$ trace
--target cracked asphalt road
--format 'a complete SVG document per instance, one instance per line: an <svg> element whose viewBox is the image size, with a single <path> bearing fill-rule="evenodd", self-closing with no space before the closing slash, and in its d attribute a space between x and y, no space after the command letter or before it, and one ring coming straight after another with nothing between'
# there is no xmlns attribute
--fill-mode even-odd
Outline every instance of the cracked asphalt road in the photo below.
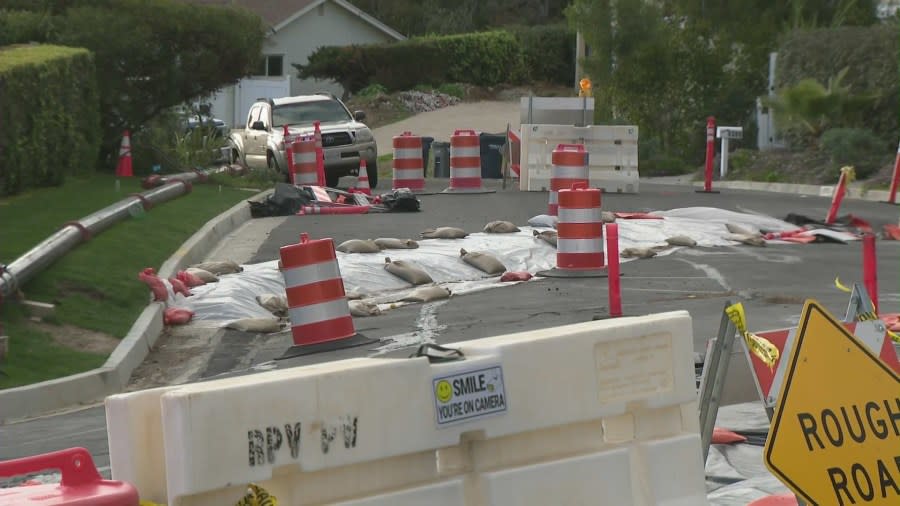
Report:
<svg viewBox="0 0 900 506"><path fill-rule="evenodd" d="M627 316L686 309L693 318L695 351L702 351L708 338L714 337L725 301L743 301L752 330L787 327L797 322L804 298L816 298L832 311L843 315L848 296L834 288L833 281L837 275L846 283L861 280L860 243L847 244L775 245L764 248L744 246L686 249L667 256L622 263L622 288L624 311ZM414 305L394 309L379 317L355 319L356 329L368 337L395 339L430 332L439 344L586 321L608 314L605 279L546 279L454 297L440 306ZM521 224L546 210L547 193L504 190L489 195L421 195L422 213L377 214L358 216L305 216L273 221L278 224L258 246L252 261L274 260L281 246L297 242L302 231L314 238L331 237L338 243L346 239L386 237L416 238L422 229L438 226L459 226L471 232L479 231L489 221L502 219ZM655 184L642 181L639 195L603 194L603 208L616 211L639 211L705 206L745 212L756 211L783 219L789 212L824 218L830 202L827 198L732 190L716 194L697 194L692 187ZM93 408L0 427L0 460L76 446L87 446L101 467L108 466L103 407ZM207 362L198 366L193 380L234 373L280 356L290 344L289 334L257 336L222 330L216 349ZM881 299L886 312L896 311L900 296L897 285L898 242L878 241ZM846 200L841 210L867 220L876 228L897 221L897 208L880 203ZM375 348L368 346L278 362L283 367L370 354ZM447 180L429 180L428 187L438 191L447 186ZM411 348L388 351L385 356L409 356ZM497 181L486 181L487 185L500 187Z"/></svg>

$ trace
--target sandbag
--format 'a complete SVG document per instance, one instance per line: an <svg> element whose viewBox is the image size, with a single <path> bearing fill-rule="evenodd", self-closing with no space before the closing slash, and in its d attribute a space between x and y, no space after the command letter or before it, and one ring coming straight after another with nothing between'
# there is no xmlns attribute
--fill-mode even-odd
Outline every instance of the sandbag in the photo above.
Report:
<svg viewBox="0 0 900 506"><path fill-rule="evenodd" d="M153 300L157 302L165 302L168 298L168 292L165 285L162 280L162 279L157 276L153 268L147 268L138 273L138 279L146 284L153 294Z"/></svg>
<svg viewBox="0 0 900 506"><path fill-rule="evenodd" d="M541 228L556 228L558 221L558 217L544 214L538 215L531 218L527 222L529 226Z"/></svg>
<svg viewBox="0 0 900 506"><path fill-rule="evenodd" d="M176 278L189 288L205 285L207 283L201 277L197 275L187 271L182 270L176 273Z"/></svg>
<svg viewBox="0 0 900 506"><path fill-rule="evenodd" d="M557 246L558 233L554 230L550 230L542 231L533 230L533 236L538 239L542 240L546 242L554 247L558 247Z"/></svg>
<svg viewBox="0 0 900 506"><path fill-rule="evenodd" d="M726 223L726 228L729 233L741 235L756 235L760 232L758 230L754 230L739 224L730 223Z"/></svg>
<svg viewBox="0 0 900 506"><path fill-rule="evenodd" d="M182 308L175 308L171 307L165 309L163 316L165 325L182 325L190 322L195 313L190 310Z"/></svg>
<svg viewBox="0 0 900 506"><path fill-rule="evenodd" d="M458 239L467 237L467 233L461 229L454 227L439 227L435 229L426 229L421 234L422 238L435 239L435 238L442 239Z"/></svg>
<svg viewBox="0 0 900 506"><path fill-rule="evenodd" d="M265 318L246 318L229 323L225 328L248 332L267 333L273 333L281 330L281 323L279 319Z"/></svg>
<svg viewBox="0 0 900 506"><path fill-rule="evenodd" d="M415 241L411 239L383 238L378 238L374 240L375 244L382 249L415 249L419 248L419 244Z"/></svg>
<svg viewBox="0 0 900 506"><path fill-rule="evenodd" d="M506 267L496 258L489 254L481 252L468 252L464 249L460 249L460 255L463 261L468 264L490 275L496 275L501 274L506 271Z"/></svg>
<svg viewBox="0 0 900 506"><path fill-rule="evenodd" d="M621 251L620 256L624 258L651 258L657 255L657 251L653 248L635 247L627 248Z"/></svg>
<svg viewBox="0 0 900 506"><path fill-rule="evenodd" d="M176 277L170 277L168 280L172 287L175 294L180 294L186 297L193 295L184 283Z"/></svg>
<svg viewBox="0 0 900 506"><path fill-rule="evenodd" d="M419 287L418 288L400 300L407 302L417 302L422 303L449 298L451 295L451 291L445 287L437 286Z"/></svg>
<svg viewBox="0 0 900 506"><path fill-rule="evenodd" d="M604 223L613 223L615 222L617 218L615 214L616 213L605 211L601 211L601 221Z"/></svg>
<svg viewBox="0 0 900 506"><path fill-rule="evenodd" d="M697 245L696 241L691 238L687 236L681 235L677 235L666 239L667 243L672 246L693 247Z"/></svg>
<svg viewBox="0 0 900 506"><path fill-rule="evenodd" d="M731 233L723 236L724 239L734 241L751 246L762 247L766 247L766 241L762 236L754 234L739 234Z"/></svg>
<svg viewBox="0 0 900 506"><path fill-rule="evenodd" d="M224 261L208 261L193 265L190 267L192 268L205 270L217 276L227 274L242 272L243 268L234 261L226 260Z"/></svg>
<svg viewBox="0 0 900 506"><path fill-rule="evenodd" d="M255 297L258 304L274 315L280 317L286 317L288 313L288 303L285 295L275 294L260 294Z"/></svg>
<svg viewBox="0 0 900 506"><path fill-rule="evenodd" d="M500 282L511 282L526 281L530 280L534 276L530 273L525 271L508 271L503 274L500 279Z"/></svg>
<svg viewBox="0 0 900 506"><path fill-rule="evenodd" d="M520 230L516 225L508 221L499 220L495 221L492 221L485 225L483 231L487 233L510 233L519 232Z"/></svg>
<svg viewBox="0 0 900 506"><path fill-rule="evenodd" d="M357 317L364 317L382 315L381 311L376 304L374 304L361 300L350 300L348 303L351 315Z"/></svg>
<svg viewBox="0 0 900 506"><path fill-rule="evenodd" d="M184 271L184 272L197 277L204 281L205 283L209 283L218 282L219 280L218 276L204 269L194 267L190 267Z"/></svg>
<svg viewBox="0 0 900 506"><path fill-rule="evenodd" d="M352 239L342 242L336 249L337 251L345 253L376 253L382 250L376 242L371 240Z"/></svg>
<svg viewBox="0 0 900 506"><path fill-rule="evenodd" d="M389 258L385 258L385 269L392 274L413 285L420 285L434 282L427 272L407 262L401 260L393 261Z"/></svg>

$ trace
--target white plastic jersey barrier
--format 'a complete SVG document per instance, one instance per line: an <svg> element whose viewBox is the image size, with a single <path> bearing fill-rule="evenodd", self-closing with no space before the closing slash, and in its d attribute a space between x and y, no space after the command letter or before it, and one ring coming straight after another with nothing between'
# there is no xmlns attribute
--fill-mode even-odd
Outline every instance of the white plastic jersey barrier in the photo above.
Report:
<svg viewBox="0 0 900 506"><path fill-rule="evenodd" d="M552 161L552 151L560 144L583 144L588 152L589 176L590 187L613 193L639 193L638 150L638 126L606 126L594 125L582 127L567 125L521 124L521 153L520 190L531 191L546 191L550 189L550 184Z"/></svg>
<svg viewBox="0 0 900 506"><path fill-rule="evenodd" d="M465 354L465 360L430 364L427 359L352 359L112 397L107 402L113 477L133 481L143 498L177 505L218 505L235 503L250 482L261 484L286 505L377 505L484 506L569 504L692 506L706 504L696 405L690 316L683 312L591 322L453 344ZM150 429L154 423L162 426L162 439ZM156 478L165 475L165 486Z"/></svg>

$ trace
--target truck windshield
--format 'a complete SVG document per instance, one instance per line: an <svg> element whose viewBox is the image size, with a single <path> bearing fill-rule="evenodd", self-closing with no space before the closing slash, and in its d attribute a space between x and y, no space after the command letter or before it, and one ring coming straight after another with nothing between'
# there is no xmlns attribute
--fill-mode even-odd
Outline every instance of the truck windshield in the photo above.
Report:
<svg viewBox="0 0 900 506"><path fill-rule="evenodd" d="M317 120L323 123L348 121L352 119L344 108L338 102L331 100L319 100L313 101L279 105L274 107L272 114L274 127L281 127L285 125L294 125L311 124Z"/></svg>

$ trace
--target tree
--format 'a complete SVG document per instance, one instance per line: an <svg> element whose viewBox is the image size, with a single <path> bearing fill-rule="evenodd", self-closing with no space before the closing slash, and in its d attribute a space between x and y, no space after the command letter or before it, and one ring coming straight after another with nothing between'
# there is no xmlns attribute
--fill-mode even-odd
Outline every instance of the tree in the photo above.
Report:
<svg viewBox="0 0 900 506"><path fill-rule="evenodd" d="M167 109L211 93L251 73L260 56L265 33L264 26L259 16L243 9L214 6L200 6L174 0L46 0L25 5L21 1L0 0L0 8L13 7L44 12L51 21L40 42L87 48L94 53L98 74L103 132L101 162L107 167L113 167L122 131L137 128Z"/></svg>

